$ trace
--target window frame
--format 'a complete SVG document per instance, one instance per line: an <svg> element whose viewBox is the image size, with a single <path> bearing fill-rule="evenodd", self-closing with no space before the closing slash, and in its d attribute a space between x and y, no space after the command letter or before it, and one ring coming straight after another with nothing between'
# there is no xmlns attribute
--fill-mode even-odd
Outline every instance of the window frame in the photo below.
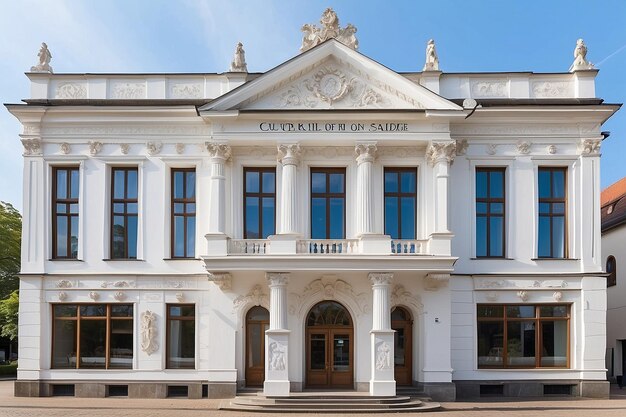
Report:
<svg viewBox="0 0 626 417"><path fill-rule="evenodd" d="M139 232L140 228L139 221L139 206L140 180L139 173L140 171L138 166L111 166L110 191L110 238L109 242L110 246L110 251L109 258L113 260L134 260L139 259ZM115 220L116 215L124 217L124 256L119 257L114 255L114 232ZM131 215L137 218L137 230L135 256L129 258L128 219ZM124 171L124 198L120 199L115 198L115 171ZM128 197L128 172L135 171L137 179L137 197L133 199ZM124 204L124 214L116 214L114 209L115 204ZM127 213L128 204L137 204L137 213L131 214Z"/></svg>
<svg viewBox="0 0 626 417"><path fill-rule="evenodd" d="M411 240L416 239L417 235L417 180L417 167L389 167L385 166L383 170L383 215L384 231L385 235L390 235L387 233L386 210L386 197L393 197L397 199L398 203L397 215L396 217L399 237L395 239L409 239ZM415 174L415 186L414 191L410 193L401 191L401 178L398 182L398 192L388 192L386 189L386 184L385 177L388 172L392 172L397 174L399 179L402 172L409 172ZM412 197L415 210L413 214L414 220L413 238L402 237L402 230L401 226L402 222L402 217L401 198Z"/></svg>
<svg viewBox="0 0 626 417"><path fill-rule="evenodd" d="M535 304L515 303L476 303L476 357L477 369L569 369L571 366L571 329L572 309L573 305L570 303L539 303ZM535 366L515 366L507 365L508 353L508 322L528 322L532 320L535 324ZM562 366L541 366L541 362L543 349L543 335L542 326L545 321L566 321L567 334L566 347L566 365ZM503 327L502 366L495 365L493 366L478 364L478 344L480 339L479 328L478 324L481 322L502 323ZM512 306L533 306L535 309L535 316L527 318L522 317L516 318L511 318L507 317L507 308ZM542 317L540 313L540 307L558 307L564 305L567 309L567 317ZM500 305L503 309L503 313L502 317L479 317L478 312L481 306L495 307Z"/></svg>
<svg viewBox="0 0 626 417"><path fill-rule="evenodd" d="M136 334L134 321L136 306L134 303L50 303L52 324L51 331L50 369L77 369L100 370L131 370L135 369L135 338ZM81 328L81 320L106 320L105 351L105 368L80 368L81 354L80 346ZM111 322L117 320L129 320L133 323L131 327L133 331L133 354L131 367L127 368L110 367L111 353L111 331L112 329ZM54 350L56 335L56 320L69 321L76 321L76 364L75 368L57 368L54 364L55 357ZM96 305L106 305L106 316L88 316L82 317L80 310L82 306L93 306ZM76 315L71 317L55 317L55 306L76 306ZM112 306L125 306L132 306L133 312L132 316L122 317L112 317Z"/></svg>
<svg viewBox="0 0 626 417"><path fill-rule="evenodd" d="M505 259L507 255L506 228L507 230L507 200L506 196L507 186L507 166L476 166L474 172L474 223L475 237L474 235L475 255L476 259ZM502 256L491 255L491 235L490 231L491 227L490 222L491 217L502 217ZM478 217L485 217L487 220L486 244L487 254L483 256L477 254L478 242L478 232L477 221ZM502 172L502 184L503 188L502 192L503 198L494 198L490 197L491 185L489 172ZM477 186L477 176L479 172L487 172L487 198L478 197ZM503 211L501 215L496 213L491 213L491 203L501 203L503 206ZM487 204L487 212L484 214L477 211L476 206L479 202Z"/></svg>
<svg viewBox="0 0 626 417"><path fill-rule="evenodd" d="M198 345L197 340L198 335L196 317L197 317L196 304L192 303L166 303L166 334L165 341L166 339L165 360L165 369L188 370L197 370L197 349ZM172 320L183 321L194 321L194 365L190 368L181 367L173 368L170 364L170 326ZM193 317L187 316L175 316L172 318L170 311L170 307L193 307L194 315Z"/></svg>
<svg viewBox="0 0 626 417"><path fill-rule="evenodd" d="M274 218L273 233L270 233L268 236L276 234L276 216L277 208L276 187L277 185L276 180L277 174L275 166L267 166L257 167L252 166L248 167L243 167L243 235L243 239L267 239L263 237L263 198L273 198L274 202ZM254 197L259 199L258 217L259 219L259 238L252 238L248 237L247 228L247 205L246 203L247 197ZM247 192L247 183L246 181L248 172L259 172L259 192ZM274 193L267 193L263 192L263 178L262 180L263 173L270 173L270 172L274 174Z"/></svg>
<svg viewBox="0 0 626 417"><path fill-rule="evenodd" d="M326 220L326 225L325 238L321 238L320 240L329 240L331 226L330 217L330 198L342 198L344 202L343 207L343 226L342 237L337 240L341 240L346 238L346 218L347 198L346 181L347 171L345 167L325 167L310 167L309 172L309 213L310 235L312 239L313 223L313 198L325 198ZM324 173L326 176L326 193L315 193L314 194L312 184L313 173ZM338 173L343 174L343 193L330 193L330 174L335 174Z"/></svg>
<svg viewBox="0 0 626 417"><path fill-rule="evenodd" d="M569 170L568 166L541 165L537 167L537 176L536 180L537 188L537 202L536 206L537 220L537 238L536 247L537 259L569 259L569 219L568 212L569 208L568 204ZM550 218L550 256L542 256L539 252L539 247L540 235L539 230L542 216ZM563 217L563 257L554 257L554 246L553 217ZM564 183L563 186L564 196L560 198L553 197L554 191L552 176L554 171L559 171L563 172ZM540 197L540 178L541 171L550 171L550 197ZM563 214L553 213L553 204L564 204ZM548 214L544 214L540 213L540 206L543 202L549 204L550 209Z"/></svg>
<svg viewBox="0 0 626 417"><path fill-rule="evenodd" d="M71 251L71 223L72 217L78 218L78 229L80 229L80 195L81 179L80 166L76 165L64 165L60 166L52 166L52 179L51 196L52 222L51 226L52 236L51 249L52 247L51 259L56 260L66 260L64 259L74 260L78 259L79 244L77 241L77 247L76 256L72 256ZM78 195L75 199L69 198L59 199L57 196L57 179L58 171L66 171L68 174L66 180L67 195L71 195L71 172L76 171L78 175ZM59 256L57 244L57 216L63 216L67 218L67 256ZM66 207L66 213L59 214L57 211L57 204L64 204ZM75 204L79 207L77 213L71 213L70 208L71 204ZM77 239L80 239L79 230L77 230Z"/></svg>
<svg viewBox="0 0 626 417"><path fill-rule="evenodd" d="M170 257L173 259L195 259L195 244L194 247L194 253L190 254L187 245L188 241L187 230L188 217L196 218L197 210L197 204L196 200L197 192L197 178L196 167L190 168L171 168L170 179ZM183 217L184 226L183 256L175 256L176 247L175 242L175 217ZM178 171L183 173L183 198L176 198L174 193L175 183L175 175ZM187 198L187 183L186 178L187 174L192 172L195 176L194 180L195 184L194 189L194 198ZM182 203L184 207L183 213L175 213L175 204L180 204ZM187 212L187 204L193 203L196 207L193 213ZM194 241L196 236L196 223L194 227Z"/></svg>
<svg viewBox="0 0 626 417"><path fill-rule="evenodd" d="M606 272L610 274L607 277L607 288L612 287L617 285L617 264L616 259L613 255L609 255L607 258L605 266ZM609 272L609 263L611 262L613 267L611 272Z"/></svg>

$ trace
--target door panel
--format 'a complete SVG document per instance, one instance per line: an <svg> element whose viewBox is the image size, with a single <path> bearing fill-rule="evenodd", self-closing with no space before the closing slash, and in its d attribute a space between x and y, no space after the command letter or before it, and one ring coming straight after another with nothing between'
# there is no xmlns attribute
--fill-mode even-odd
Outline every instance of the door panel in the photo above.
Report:
<svg viewBox="0 0 626 417"><path fill-rule="evenodd" d="M265 309L261 307L254 307L248 314L246 318L246 365L245 372L246 386L253 387L257 387L262 386L265 378L265 332L269 327L269 312Z"/></svg>
<svg viewBox="0 0 626 417"><path fill-rule="evenodd" d="M307 385L312 386L324 386L328 385L328 348L327 344L328 338L328 334L324 332L309 331L308 336L308 356Z"/></svg>
<svg viewBox="0 0 626 417"><path fill-rule="evenodd" d="M400 307L396 307L396 312L392 313L392 329L396 331L394 337L394 368L396 385L412 385L412 329L413 323L408 312Z"/></svg>
<svg viewBox="0 0 626 417"><path fill-rule="evenodd" d="M331 386L347 386L351 387L352 383L351 337L351 335L343 330L338 330L330 331L331 336L333 341L332 346L332 366L330 370Z"/></svg>

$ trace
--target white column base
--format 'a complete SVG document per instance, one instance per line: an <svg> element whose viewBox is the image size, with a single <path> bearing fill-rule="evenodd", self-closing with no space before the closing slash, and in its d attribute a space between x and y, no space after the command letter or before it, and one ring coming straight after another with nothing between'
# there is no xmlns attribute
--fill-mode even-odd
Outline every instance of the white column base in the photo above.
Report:
<svg viewBox="0 0 626 417"><path fill-rule="evenodd" d="M266 364L265 371L265 378L263 392L264 396L289 396L290 390L290 385L288 369L289 359L289 338L290 330L277 329L275 330L267 330L265 333L265 344L266 342L265 357Z"/></svg>
<svg viewBox="0 0 626 417"><path fill-rule="evenodd" d="M394 377L394 330L373 330L370 332L371 338L371 365L370 396L396 396L396 383Z"/></svg>

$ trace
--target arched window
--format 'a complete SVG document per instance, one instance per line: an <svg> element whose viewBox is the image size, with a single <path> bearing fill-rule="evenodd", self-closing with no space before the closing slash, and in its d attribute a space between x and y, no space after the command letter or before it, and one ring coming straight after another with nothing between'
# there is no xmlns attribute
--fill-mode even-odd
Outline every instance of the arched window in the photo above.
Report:
<svg viewBox="0 0 626 417"><path fill-rule="evenodd" d="M616 262L615 257L611 255L607 258L606 265L606 271L609 275L607 278L607 287L615 286L617 278L616 273Z"/></svg>

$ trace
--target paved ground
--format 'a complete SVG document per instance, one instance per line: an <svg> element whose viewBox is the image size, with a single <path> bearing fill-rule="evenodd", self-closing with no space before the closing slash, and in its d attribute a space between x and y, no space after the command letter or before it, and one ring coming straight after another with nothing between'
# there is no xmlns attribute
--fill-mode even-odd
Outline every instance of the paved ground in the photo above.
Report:
<svg viewBox="0 0 626 417"><path fill-rule="evenodd" d="M220 400L190 400L184 399L140 400L119 398L87 399L68 397L40 398L13 398L13 381L0 381L0 417L30 417L35 416L58 417L110 417L115 416L144 417L185 417L189 416L226 417L235 417L254 416L255 414L239 412L227 412L217 410ZM601 400L562 398L555 398L548 400L508 401L495 399L488 402L466 402L442 403L445 409L439 412L424 414L424 416L443 417L534 417L541 415L552 417L626 417L626 388L620 390L613 386L611 400ZM290 416L310 417L312 414L291 414ZM401 415L422 415L409 413ZM389 416L393 414L381 414L381 416ZM261 416L271 416L269 413Z"/></svg>

